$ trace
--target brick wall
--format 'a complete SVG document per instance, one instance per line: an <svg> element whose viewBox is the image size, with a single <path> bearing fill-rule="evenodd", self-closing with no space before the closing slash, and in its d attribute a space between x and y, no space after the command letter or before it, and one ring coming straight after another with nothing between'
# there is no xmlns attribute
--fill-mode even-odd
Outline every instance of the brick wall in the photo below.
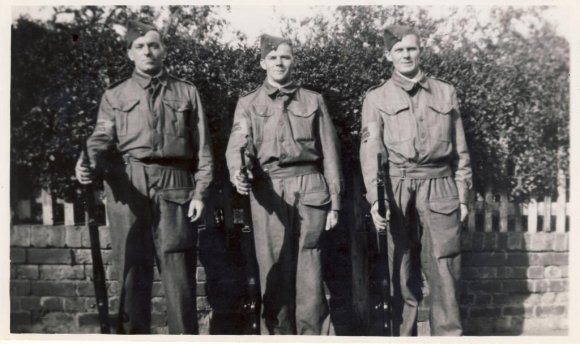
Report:
<svg viewBox="0 0 580 344"><path fill-rule="evenodd" d="M568 292L568 233L505 233L463 233L462 246L464 252L461 287L461 307L466 335L513 334L540 334L567 330ZM98 332L90 259L90 245L85 227L62 226L20 225L11 228L11 258L10 308L12 332L55 333L77 333ZM243 272L238 253L226 251L223 244L223 233L213 229L200 229L199 236L197 282L200 334L230 334L239 333L240 316L239 311ZM350 327L351 297L348 232L328 235L325 275L337 335L353 334L357 330ZM119 287L111 263L110 240L107 227L100 227L103 259L105 263L112 318L117 308ZM166 311L161 283L156 273L153 291L153 333L166 333ZM420 334L428 334L428 324L422 322L419 328ZM424 308L420 313L420 320L426 319L427 312Z"/></svg>
<svg viewBox="0 0 580 344"><path fill-rule="evenodd" d="M491 334L534 334L567 332L568 326L568 233L541 232L537 233L479 233L463 233L462 239L463 259L461 291L461 308L466 334L486 335Z"/></svg>

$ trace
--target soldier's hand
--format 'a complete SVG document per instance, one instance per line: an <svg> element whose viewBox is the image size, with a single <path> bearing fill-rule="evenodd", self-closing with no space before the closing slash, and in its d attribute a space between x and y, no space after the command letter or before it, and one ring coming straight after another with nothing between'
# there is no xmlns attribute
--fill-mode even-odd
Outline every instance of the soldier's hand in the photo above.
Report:
<svg viewBox="0 0 580 344"><path fill-rule="evenodd" d="M463 222L465 221L468 215L469 211L469 210L466 204L462 203L460 205L460 221Z"/></svg>
<svg viewBox="0 0 580 344"><path fill-rule="evenodd" d="M234 180L234 184L238 193L242 195L248 195L251 189L251 182L253 179L253 175L250 170L246 170L247 175L246 179L243 174L242 175L241 170L238 170L235 174L233 180Z"/></svg>
<svg viewBox="0 0 580 344"><path fill-rule="evenodd" d="M202 200L192 199L189 204L188 217L189 217L191 222L195 222L196 221L200 218L203 213L204 208L204 204Z"/></svg>
<svg viewBox="0 0 580 344"><path fill-rule="evenodd" d="M330 210L327 215L325 230L327 230L327 231L333 228L337 225L339 212L335 210Z"/></svg>
<svg viewBox="0 0 580 344"><path fill-rule="evenodd" d="M390 210L388 204L385 204L386 212L386 217L383 217L379 214L378 209L378 201L373 204L373 205L370 212L374 224L377 229L377 230L381 230L386 229L387 222L387 218L391 217L390 216Z"/></svg>
<svg viewBox="0 0 580 344"><path fill-rule="evenodd" d="M87 166L83 165L82 161L82 157L78 159L78 160L75 167L75 176L79 183L85 185L90 184L94 181L95 177L95 166L91 162L91 166Z"/></svg>

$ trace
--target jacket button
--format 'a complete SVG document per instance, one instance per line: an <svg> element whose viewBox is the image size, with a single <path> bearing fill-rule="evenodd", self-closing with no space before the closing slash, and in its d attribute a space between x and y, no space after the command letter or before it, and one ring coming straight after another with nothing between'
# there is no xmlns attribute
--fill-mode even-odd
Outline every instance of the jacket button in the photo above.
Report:
<svg viewBox="0 0 580 344"><path fill-rule="evenodd" d="M283 152L280 156L281 159L285 159L286 158L286 154L284 153Z"/></svg>
<svg viewBox="0 0 580 344"><path fill-rule="evenodd" d="M280 120L279 123L280 126L283 126L284 124L284 122Z"/></svg>

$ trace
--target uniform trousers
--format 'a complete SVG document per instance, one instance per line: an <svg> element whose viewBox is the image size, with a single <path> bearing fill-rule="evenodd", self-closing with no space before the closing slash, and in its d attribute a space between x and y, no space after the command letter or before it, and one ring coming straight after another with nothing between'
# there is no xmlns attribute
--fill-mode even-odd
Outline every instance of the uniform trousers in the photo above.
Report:
<svg viewBox="0 0 580 344"><path fill-rule="evenodd" d="M332 331L328 304L325 296L322 276L320 238L325 227L330 198L326 181L321 173L316 172L304 175L266 178L258 178L253 182L251 196L251 207L256 253L259 270L262 300L261 334L271 334L327 335Z"/></svg>
<svg viewBox="0 0 580 344"><path fill-rule="evenodd" d="M407 336L415 334L419 302L423 299L419 285L418 271L414 268L413 249L421 246L422 269L426 276L429 288L430 309L429 318L432 335L456 336L463 334L458 302L458 284L460 277L461 260L460 255L460 231L458 191L453 177L446 177L426 179L418 179L395 177L391 176L388 190L391 214L391 230L388 236L389 261L393 291L393 324L395 335ZM418 227L416 221L417 217L422 225ZM417 231L421 226L422 234Z"/></svg>
<svg viewBox="0 0 580 344"><path fill-rule="evenodd" d="M195 225L191 224L187 216L188 206L193 194L194 181L191 172L182 166L132 161L116 169L106 179L107 204L111 233L112 250L119 274L120 293L119 298L119 320L117 326L117 333L141 334L150 332L151 318L151 304L154 262L156 264L162 281L167 306L168 328L170 334L194 334L198 332L196 313L195 253L197 234Z"/></svg>

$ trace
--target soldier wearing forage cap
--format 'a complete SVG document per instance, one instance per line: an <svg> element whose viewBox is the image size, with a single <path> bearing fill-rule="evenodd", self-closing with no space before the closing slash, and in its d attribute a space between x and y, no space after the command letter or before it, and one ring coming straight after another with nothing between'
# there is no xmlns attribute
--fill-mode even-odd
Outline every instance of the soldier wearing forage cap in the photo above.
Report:
<svg viewBox="0 0 580 344"><path fill-rule="evenodd" d="M411 27L393 26L384 31L385 55L395 69L390 79L368 91L363 102L360 156L362 169L373 221L377 228L384 229L390 215L391 231L388 235L388 250L393 282L393 294L399 297L393 301L395 334L408 335L413 334L417 316L417 307L421 296L414 292L410 248L414 246L416 227L412 220L418 216L423 231L421 241L424 257L428 257L423 268L429 284L430 296L430 326L432 335L462 335L462 329L458 304L458 283L460 276L460 222L466 218L468 211L466 204L471 182L470 160L455 90L451 84L426 75L419 67L421 48L418 34ZM387 219L378 214L376 179L377 168L383 169L389 177L387 185ZM386 163L378 167L376 156L380 153Z"/></svg>
<svg viewBox="0 0 580 344"><path fill-rule="evenodd" d="M76 168L77 179L84 184L93 182L96 170L103 173L106 184L108 213L110 222L112 247L119 274L120 291L118 333L150 333L153 265L157 265L164 289L167 306L169 333L197 334L195 266L196 227L192 222L198 220L203 212L206 191L211 180L213 167L206 119L196 87L192 84L169 75L164 69L166 50L159 31L152 24L130 20L126 35L128 57L134 62L135 68L130 78L109 87L102 97L95 130L86 143L92 167L83 167L80 158Z"/></svg>
<svg viewBox="0 0 580 344"><path fill-rule="evenodd" d="M321 95L296 85L292 78L295 59L290 40L263 34L261 38L261 66L267 73L266 79L261 86L239 99L234 116L234 122L227 149L226 156L232 183L240 194L250 194L256 253L259 269L262 299L261 330L263 334L292 334L325 335L331 331L329 311L324 292L321 270L321 255L320 240L322 232L335 226L337 222L343 181L339 158L339 143L328 111ZM250 171L248 181L241 174L241 159L239 153L241 147L245 147L253 167Z"/></svg>

